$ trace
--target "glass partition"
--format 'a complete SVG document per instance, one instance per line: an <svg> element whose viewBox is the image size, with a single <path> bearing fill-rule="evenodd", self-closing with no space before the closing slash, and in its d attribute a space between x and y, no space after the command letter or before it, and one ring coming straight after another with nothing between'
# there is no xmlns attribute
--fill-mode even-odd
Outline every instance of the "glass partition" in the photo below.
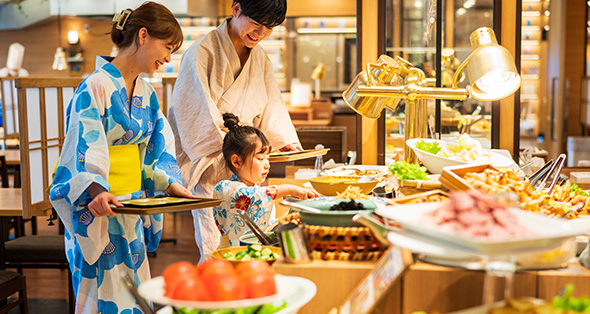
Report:
<svg viewBox="0 0 590 314"><path fill-rule="evenodd" d="M386 0L386 8L385 53L393 57L400 56L425 72L431 86L450 87L457 67L472 52L469 40L470 34L479 27L493 27L493 0L437 0L405 0ZM491 148L491 102L478 101L471 97L464 101L440 101L440 118L436 117L436 100L428 100L428 110L430 137L437 137L450 141L456 141L461 134L465 133L481 142L484 148ZM405 105L402 100L395 110L385 110L386 165L393 159L398 159L404 148L404 124L414 122L405 120L404 109ZM466 76L460 80L459 87L468 87L468 80ZM437 8L442 6L442 19L437 19ZM441 71L438 84L436 80L437 71ZM439 65L437 62L437 53L441 53ZM437 49L438 38L441 43ZM442 30L437 35L437 29Z"/></svg>

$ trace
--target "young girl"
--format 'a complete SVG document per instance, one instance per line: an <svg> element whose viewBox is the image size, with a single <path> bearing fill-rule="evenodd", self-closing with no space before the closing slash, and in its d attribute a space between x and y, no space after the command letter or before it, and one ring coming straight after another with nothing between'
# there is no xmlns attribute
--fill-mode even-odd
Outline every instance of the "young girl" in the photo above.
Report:
<svg viewBox="0 0 590 314"><path fill-rule="evenodd" d="M230 113L223 113L224 125L229 131L225 136L222 149L226 165L233 173L230 180L223 180L217 184L214 190L214 198L226 199L223 203L213 208L215 220L222 235L222 247L224 238L228 238L230 246L239 246L239 237L245 234L249 229L240 217L237 210L245 211L262 230L267 230L274 219L275 211L273 200L277 198L290 195L302 199L318 197L317 193L298 186L288 184L260 187L255 184L264 182L269 172L269 155L271 148L267 139L261 131L253 127L239 125L238 117Z"/></svg>
<svg viewBox="0 0 590 314"><path fill-rule="evenodd" d="M66 228L65 234L66 254L71 270L76 301L76 313L141 313L136 301L121 282L122 275L129 275L137 284L151 278L146 251L155 251L162 235L162 215L140 216L114 213L109 206L121 207L120 200L167 194L176 196L193 197L183 186L180 171L176 163L173 134L159 106L155 90L148 82L138 77L140 73L153 74L157 68L170 61L171 54L182 45L182 31L173 14L163 5L152 2L146 2L134 10L126 10L115 16L110 37L120 50L115 58L97 56L96 70L78 86L67 111L67 128L66 137L50 192L51 202Z"/></svg>

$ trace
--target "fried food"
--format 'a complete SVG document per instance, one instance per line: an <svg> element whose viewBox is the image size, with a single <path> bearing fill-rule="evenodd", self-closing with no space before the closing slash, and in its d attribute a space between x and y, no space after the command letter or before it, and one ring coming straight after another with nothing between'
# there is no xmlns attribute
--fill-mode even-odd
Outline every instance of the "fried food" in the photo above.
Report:
<svg viewBox="0 0 590 314"><path fill-rule="evenodd" d="M463 178L467 184L474 188L490 194L506 192L514 192L519 198L519 208L535 212L539 212L547 215L560 217L568 211L574 205L581 202L584 203L584 207L577 212L567 216L568 219L576 218L580 215L590 215L590 198L581 194L580 190L572 191L571 184L568 179L563 186L555 186L551 195L535 191L528 181L522 180L513 171L498 171L491 169L487 169L482 172L478 172L466 173Z"/></svg>

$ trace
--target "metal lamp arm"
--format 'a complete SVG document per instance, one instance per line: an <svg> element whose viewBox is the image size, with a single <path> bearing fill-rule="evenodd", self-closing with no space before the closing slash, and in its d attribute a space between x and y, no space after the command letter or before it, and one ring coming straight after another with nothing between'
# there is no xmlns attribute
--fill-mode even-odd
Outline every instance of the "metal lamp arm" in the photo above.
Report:
<svg viewBox="0 0 590 314"><path fill-rule="evenodd" d="M411 100L427 98L434 99L457 100L466 100L469 96L469 92L463 88L447 88L427 87L412 84L404 86L359 86L358 91L358 96L394 97L407 99Z"/></svg>
<svg viewBox="0 0 590 314"><path fill-rule="evenodd" d="M467 64L470 60L473 55L473 53L471 53L460 65L457 69L455 73L454 80L453 78L452 88L455 89L457 88L458 83L460 75Z"/></svg>

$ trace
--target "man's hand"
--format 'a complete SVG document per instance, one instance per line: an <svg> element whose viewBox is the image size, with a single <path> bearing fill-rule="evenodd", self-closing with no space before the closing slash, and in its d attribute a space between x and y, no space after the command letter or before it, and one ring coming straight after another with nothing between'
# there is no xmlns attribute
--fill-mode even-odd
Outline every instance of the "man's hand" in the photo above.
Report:
<svg viewBox="0 0 590 314"><path fill-rule="evenodd" d="M303 149L300 144L301 143L291 143L293 144L289 144L279 149L281 151L302 151Z"/></svg>

